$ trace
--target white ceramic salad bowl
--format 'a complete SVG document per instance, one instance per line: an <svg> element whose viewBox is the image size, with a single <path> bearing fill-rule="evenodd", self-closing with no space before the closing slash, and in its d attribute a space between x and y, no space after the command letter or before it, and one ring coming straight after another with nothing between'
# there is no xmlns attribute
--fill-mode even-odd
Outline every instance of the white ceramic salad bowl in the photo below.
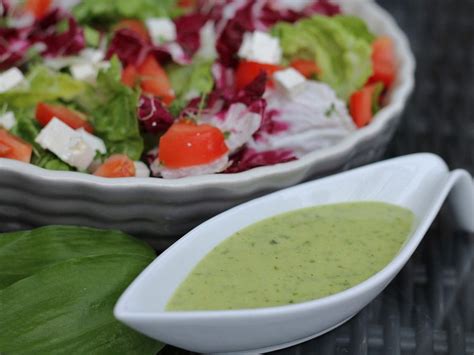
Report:
<svg viewBox="0 0 474 355"><path fill-rule="evenodd" d="M373 1L369 0L340 1L344 13L354 14L364 19L373 32L390 36L393 40L399 64L396 82L387 96L386 104L370 125L355 132L339 143L331 147L310 153L296 161L258 168L235 174L218 174L184 178L177 180L169 180L150 178L133 178L107 179L79 173L50 171L12 160L0 159L0 212L11 223L21 220L33 225L47 223L88 225L104 228L117 228L133 234L149 237L165 245L206 219L228 208L261 195L319 176L326 175L372 162L381 157L398 124L400 115L413 88L415 63L406 38L391 16ZM19 190L23 198L17 199Z"/></svg>
<svg viewBox="0 0 474 355"><path fill-rule="evenodd" d="M286 189L249 202L218 215L194 229L163 253L138 276L121 297L116 305L114 313L117 318L138 331L167 343L190 350L204 353L237 352L266 352L289 346L309 339L328 331L352 317L381 292L400 270L418 246L450 191L450 200L460 227L474 233L474 187L472 178L466 171L458 170L451 172L440 158L432 154L415 154L381 162ZM265 218L296 209L318 205L352 201L380 201L394 204L410 209L416 215L412 232L396 256L387 266L365 281L342 292L316 300L297 304L266 308L223 311L192 311L178 312L164 311L166 304L176 289L196 264L218 244L239 230Z"/></svg>

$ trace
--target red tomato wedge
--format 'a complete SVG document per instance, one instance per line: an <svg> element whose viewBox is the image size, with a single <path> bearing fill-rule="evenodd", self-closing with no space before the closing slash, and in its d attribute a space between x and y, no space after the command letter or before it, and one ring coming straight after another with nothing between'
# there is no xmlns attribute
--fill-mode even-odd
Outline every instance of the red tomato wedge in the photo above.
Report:
<svg viewBox="0 0 474 355"><path fill-rule="evenodd" d="M0 129L0 157L5 158L17 160L29 163L31 159L32 151L32 146L18 137L14 136L5 130Z"/></svg>
<svg viewBox="0 0 474 355"><path fill-rule="evenodd" d="M379 82L383 82L386 88L390 87L395 79L396 75L396 58L392 40L389 37L383 36L378 38L373 42L372 47L372 59L373 75L369 79L369 83Z"/></svg>
<svg viewBox="0 0 474 355"><path fill-rule="evenodd" d="M358 128L362 127L366 125L371 121L373 117L372 104L373 100L374 92L376 88L377 84L369 84L354 93L350 98L349 109L354 122Z"/></svg>
<svg viewBox="0 0 474 355"><path fill-rule="evenodd" d="M127 156L122 154L114 154L107 159L103 164L98 167L94 173L95 176L98 176L111 178L130 177L134 177L136 172L135 166L133 161Z"/></svg>
<svg viewBox="0 0 474 355"><path fill-rule="evenodd" d="M274 72L282 69L282 67L277 65L267 64L260 63L251 61L241 61L238 66L236 71L235 78L237 91L238 90L242 89L253 81L260 73L262 71L266 72L268 76L268 82L271 86L272 82L271 79Z"/></svg>
<svg viewBox="0 0 474 355"><path fill-rule="evenodd" d="M320 68L317 65L313 60L300 59L296 59L291 62L290 66L297 70L299 72L304 76L307 78L312 78L316 75L320 74L321 72Z"/></svg>
<svg viewBox="0 0 474 355"><path fill-rule="evenodd" d="M93 128L91 124L86 120L82 114L78 112L61 105L46 104L41 102L37 104L36 111L36 118L42 127L43 126L47 125L51 119L55 117L59 119L65 123L69 126L74 129L83 128L88 132L93 134Z"/></svg>
<svg viewBox="0 0 474 355"><path fill-rule="evenodd" d="M41 19L48 11L49 10L52 3L52 0L27 0L24 7L26 11L30 13L37 19Z"/></svg>
<svg viewBox="0 0 474 355"><path fill-rule="evenodd" d="M199 125L189 122L179 122L172 125L164 135L160 138L159 147L159 159L161 163L170 168L181 168L211 163L228 152L228 148L225 143L225 138L222 132L217 128L213 126L205 124Z"/></svg>
<svg viewBox="0 0 474 355"><path fill-rule="evenodd" d="M164 103L168 105L174 100L175 96L170 82L165 71L158 62L153 55L148 55L145 60L137 69L138 72L141 78L141 87L144 92L161 98Z"/></svg>
<svg viewBox="0 0 474 355"><path fill-rule="evenodd" d="M140 83L140 76L135 66L131 65L127 65L122 72L121 79L122 83L125 85L133 88L134 87L138 84Z"/></svg>
<svg viewBox="0 0 474 355"><path fill-rule="evenodd" d="M115 30L124 29L128 29L134 32L142 39L147 42L150 42L150 37L148 31L146 27L143 23L142 21L134 19L126 19L122 20L115 26Z"/></svg>

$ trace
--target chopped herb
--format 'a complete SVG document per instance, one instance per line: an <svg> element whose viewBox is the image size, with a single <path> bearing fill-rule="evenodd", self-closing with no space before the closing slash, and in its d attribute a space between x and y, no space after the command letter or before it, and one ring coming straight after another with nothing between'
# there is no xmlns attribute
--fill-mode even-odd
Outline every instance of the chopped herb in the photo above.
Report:
<svg viewBox="0 0 474 355"><path fill-rule="evenodd" d="M330 107L325 111L325 116L328 118L330 118L332 114L336 111L336 108L334 103L335 102L331 103Z"/></svg>

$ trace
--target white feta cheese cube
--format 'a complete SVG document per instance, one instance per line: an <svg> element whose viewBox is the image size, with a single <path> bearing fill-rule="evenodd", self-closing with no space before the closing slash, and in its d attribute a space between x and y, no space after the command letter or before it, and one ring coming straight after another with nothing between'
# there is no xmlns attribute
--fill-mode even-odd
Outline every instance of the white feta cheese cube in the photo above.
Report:
<svg viewBox="0 0 474 355"><path fill-rule="evenodd" d="M2 115L0 115L0 128L2 127L6 129L7 130L11 130L16 123L16 119L13 112L9 111L7 112L6 112Z"/></svg>
<svg viewBox="0 0 474 355"><path fill-rule="evenodd" d="M104 141L100 138L96 136L91 134L82 128L80 128L76 130L80 135L83 140L97 152L97 151L101 153L102 154L106 154L107 150Z"/></svg>
<svg viewBox="0 0 474 355"><path fill-rule="evenodd" d="M239 57L253 61L268 64L279 64L282 56L282 52L278 38L277 39L264 32L256 31L251 33L248 32L244 34L243 41L238 53Z"/></svg>
<svg viewBox="0 0 474 355"><path fill-rule="evenodd" d="M215 27L212 21L208 21L200 30L200 47L196 54L199 57L205 59L215 59L217 56L217 52L215 47L216 45L216 34Z"/></svg>
<svg viewBox="0 0 474 355"><path fill-rule="evenodd" d="M95 82L98 72L98 68L93 64L87 63L77 63L70 66L70 70L73 77L78 80L86 81L91 82Z"/></svg>
<svg viewBox="0 0 474 355"><path fill-rule="evenodd" d="M57 156L63 161L80 170L86 170L87 168L92 162L95 156L95 150L84 141L79 133L58 119L54 117L41 131L35 140L41 146L45 149L49 150Z"/></svg>
<svg viewBox="0 0 474 355"><path fill-rule="evenodd" d="M64 161L82 171L85 171L92 162L95 156L95 150L90 146L80 137L73 137L70 141L68 147L68 152L67 159Z"/></svg>
<svg viewBox="0 0 474 355"><path fill-rule="evenodd" d="M2 93L12 89L24 81L24 77L22 73L18 68L14 67L0 74L0 93Z"/></svg>
<svg viewBox="0 0 474 355"><path fill-rule="evenodd" d="M277 88L281 90L287 94L287 95L292 96L297 94L304 90L306 79L303 75L293 68L286 68L288 69L281 70L274 73L273 75Z"/></svg>
<svg viewBox="0 0 474 355"><path fill-rule="evenodd" d="M150 171L146 164L140 161L134 161L135 169L135 176L138 177L142 177L142 178L151 176L150 175Z"/></svg>
<svg viewBox="0 0 474 355"><path fill-rule="evenodd" d="M315 1L311 0L273 0L270 4L273 8L278 9L284 9L291 10L296 12L300 12L304 10L309 5Z"/></svg>
<svg viewBox="0 0 474 355"><path fill-rule="evenodd" d="M86 61L90 62L91 63L97 64L104 60L105 56L105 55L104 51L98 49L86 48L80 52L80 56Z"/></svg>
<svg viewBox="0 0 474 355"><path fill-rule="evenodd" d="M176 28L174 22L167 18L150 18L145 21L146 26L154 44L161 44L166 42L170 42L176 40Z"/></svg>

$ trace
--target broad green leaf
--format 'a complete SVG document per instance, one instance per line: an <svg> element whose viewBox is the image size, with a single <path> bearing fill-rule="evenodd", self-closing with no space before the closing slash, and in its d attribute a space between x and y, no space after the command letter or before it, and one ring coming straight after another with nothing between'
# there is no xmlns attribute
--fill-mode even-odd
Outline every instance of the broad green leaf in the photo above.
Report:
<svg viewBox="0 0 474 355"><path fill-rule="evenodd" d="M280 39L284 57L288 63L293 59L313 59L322 70L319 79L333 88L339 97L347 101L351 94L363 86L372 73L371 54L371 42L373 38L367 28L364 22L358 18L341 16L331 17L317 15L292 24L280 22L272 28L272 34Z"/></svg>
<svg viewBox="0 0 474 355"><path fill-rule="evenodd" d="M93 124L95 130L95 134L103 139L107 147L108 154L120 153L128 155L133 160L139 160L143 151L143 139L140 133L137 115L137 109L139 97L139 93L124 85L120 82L121 65L117 58L112 58L110 67L106 70L100 71L95 86L89 86L87 92L77 99L79 106L82 110L88 114Z"/></svg>
<svg viewBox="0 0 474 355"><path fill-rule="evenodd" d="M87 228L81 228L69 226L48 226L32 230L1 234L0 239L0 289L31 275L55 263L82 256L87 256L113 254L135 254L150 258L154 258L154 252L142 242L131 238L127 235L118 231Z"/></svg>
<svg viewBox="0 0 474 355"><path fill-rule="evenodd" d="M131 281L152 261L152 257L124 253L124 254L90 256L74 258L44 268L38 272L11 285L0 291L0 304L2 308L0 320L0 351L9 354L85 354L138 355L155 354L163 345L128 328L113 318L113 308L117 299Z"/></svg>

